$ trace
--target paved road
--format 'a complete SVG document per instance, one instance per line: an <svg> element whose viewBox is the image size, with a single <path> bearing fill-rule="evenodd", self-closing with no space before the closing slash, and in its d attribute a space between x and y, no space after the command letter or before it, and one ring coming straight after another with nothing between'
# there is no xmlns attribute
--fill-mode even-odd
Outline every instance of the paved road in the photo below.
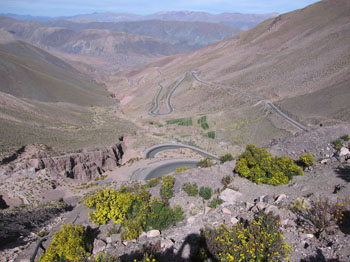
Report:
<svg viewBox="0 0 350 262"><path fill-rule="evenodd" d="M197 166L197 163L201 160L199 159L175 159L173 160L167 160L161 161L151 166L150 166L136 170L132 175L130 179L133 180L147 180L152 178L159 177L163 176L163 175L172 173L178 168L187 167L191 167L193 168Z"/></svg>
<svg viewBox="0 0 350 262"><path fill-rule="evenodd" d="M157 154L163 151L176 149L183 148L189 149L200 154L201 155L205 157L208 157L217 160L219 160L220 159L216 156L210 153L195 147L187 145L179 144L161 144L149 148L145 151L144 156L146 158L152 158L156 157Z"/></svg>
<svg viewBox="0 0 350 262"><path fill-rule="evenodd" d="M195 72L191 72L192 75L195 80L201 83L205 84L209 86L223 88L230 90L248 97L257 99L263 102L271 108L274 112L285 120L299 129L307 132L307 128L301 124L294 120L289 117L283 113L270 101L263 97L248 93L242 91L237 89L224 87L207 82L203 81L197 76Z"/></svg>
<svg viewBox="0 0 350 262"><path fill-rule="evenodd" d="M162 81L158 83L158 85L160 88L155 98L155 105L151 111L149 111L149 114L154 116L161 115L166 115L170 114L174 112L174 109L171 104L171 98L174 93L179 86L184 80L189 73L190 72L186 72L182 78L178 81L176 83L172 89L170 91L167 97L166 103L168 111L169 112L163 113L158 113L159 109L159 98L164 88L161 83Z"/></svg>

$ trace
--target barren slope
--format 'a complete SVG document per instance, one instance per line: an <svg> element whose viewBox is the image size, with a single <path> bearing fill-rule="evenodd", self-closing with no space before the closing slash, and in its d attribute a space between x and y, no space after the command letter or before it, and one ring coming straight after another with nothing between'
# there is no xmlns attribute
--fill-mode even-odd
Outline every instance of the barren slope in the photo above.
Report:
<svg viewBox="0 0 350 262"><path fill-rule="evenodd" d="M124 111L136 118L140 112L145 114L153 107L155 94L160 90L157 84L160 80L165 89L159 98L164 101L173 84L182 77L185 72L196 70L201 79L211 83L219 83L226 87L231 87L252 94L262 96L282 106L282 110L305 125L318 124L315 117L310 118L310 114L316 114L321 120L330 119L329 123L346 120L345 116L348 109L349 94L350 64L350 0L337 0L320 2L306 8L282 15L267 21L246 32L206 47L186 56L173 56L156 61L143 70L123 72L112 79L112 83L118 83ZM280 129L294 130L257 99L252 99L230 91L204 85L189 77L177 90L172 97L172 104L175 110L173 115L158 117L158 121L181 117L196 117L208 113L209 125L217 134L213 147L219 141L231 144L255 142L262 143L266 138L285 134ZM322 97L321 89L332 95L332 107L326 107L322 110L318 110L324 101L318 99ZM296 101L307 106L311 101L319 107L309 106L309 111L298 109ZM295 97L288 106L283 100ZM134 80L143 78L137 85ZM202 130L202 137L207 134ZM339 90L333 93L333 88ZM300 96L305 100L295 98ZM184 136L182 128L180 132Z"/></svg>

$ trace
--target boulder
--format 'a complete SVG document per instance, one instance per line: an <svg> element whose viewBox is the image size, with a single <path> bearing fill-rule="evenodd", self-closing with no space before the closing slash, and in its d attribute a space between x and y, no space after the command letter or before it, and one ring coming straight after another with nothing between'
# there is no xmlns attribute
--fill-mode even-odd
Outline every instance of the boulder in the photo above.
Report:
<svg viewBox="0 0 350 262"><path fill-rule="evenodd" d="M239 221L236 217L232 217L231 220L230 220L232 225L234 225L238 223Z"/></svg>
<svg viewBox="0 0 350 262"><path fill-rule="evenodd" d="M148 232L147 233L147 238L152 238L160 236L160 231L158 230L152 230Z"/></svg>
<svg viewBox="0 0 350 262"><path fill-rule="evenodd" d="M222 211L222 213L227 215L231 215L232 213L229 209L225 208L223 208Z"/></svg>
<svg viewBox="0 0 350 262"><path fill-rule="evenodd" d="M93 254L95 255L105 250L106 248L106 243L104 241L97 239L95 239L93 246Z"/></svg>
<svg viewBox="0 0 350 262"><path fill-rule="evenodd" d="M243 194L239 192L231 189L227 188L220 194L219 198L225 202L232 204L235 204L239 199L242 195Z"/></svg>
<svg viewBox="0 0 350 262"><path fill-rule="evenodd" d="M348 148L344 147L343 146L340 150L339 156L341 157L344 156L350 155L350 150Z"/></svg>

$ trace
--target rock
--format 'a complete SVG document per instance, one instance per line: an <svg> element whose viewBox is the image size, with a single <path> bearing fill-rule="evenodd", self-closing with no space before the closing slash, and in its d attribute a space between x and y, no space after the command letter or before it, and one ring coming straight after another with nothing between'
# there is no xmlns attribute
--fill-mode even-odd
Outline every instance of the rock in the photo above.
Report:
<svg viewBox="0 0 350 262"><path fill-rule="evenodd" d="M142 233L139 237L139 239L147 238L147 233L146 232L142 232Z"/></svg>
<svg viewBox="0 0 350 262"><path fill-rule="evenodd" d="M21 259L20 262L30 262L30 259Z"/></svg>
<svg viewBox="0 0 350 262"><path fill-rule="evenodd" d="M272 212L272 214L276 216L279 215L279 211L278 207L274 206L275 205L271 205L267 207L265 211L267 215L268 214L271 212Z"/></svg>
<svg viewBox="0 0 350 262"><path fill-rule="evenodd" d="M227 215L231 215L232 213L229 209L225 208L223 208L222 211L222 213Z"/></svg>
<svg viewBox="0 0 350 262"><path fill-rule="evenodd" d="M343 146L340 150L339 156L341 157L342 156L350 155L350 150L348 148L344 147Z"/></svg>
<svg viewBox="0 0 350 262"><path fill-rule="evenodd" d="M110 237L106 237L106 241L108 244L112 243L112 241Z"/></svg>
<svg viewBox="0 0 350 262"><path fill-rule="evenodd" d="M230 220L232 225L234 225L238 223L239 221L236 217L232 217L231 220Z"/></svg>
<svg viewBox="0 0 350 262"><path fill-rule="evenodd" d="M225 202L227 202L231 204L235 204L242 195L243 194L239 192L231 189L227 188L220 194L219 198Z"/></svg>
<svg viewBox="0 0 350 262"><path fill-rule="evenodd" d="M244 206L249 212L254 206L254 204L253 203L246 202L245 201Z"/></svg>
<svg viewBox="0 0 350 262"><path fill-rule="evenodd" d="M119 234L112 234L110 237L112 242L110 243L118 242L116 241L121 241L121 235Z"/></svg>
<svg viewBox="0 0 350 262"><path fill-rule="evenodd" d="M147 238L152 238L160 236L160 231L158 230L152 230L148 232L147 233Z"/></svg>
<svg viewBox="0 0 350 262"><path fill-rule="evenodd" d="M287 196L284 194L282 194L278 196L275 200L275 204L279 204L285 200L286 198L287 200Z"/></svg>
<svg viewBox="0 0 350 262"><path fill-rule="evenodd" d="M161 241L161 248L164 250L172 248L174 246L174 242L169 239L165 239Z"/></svg>
<svg viewBox="0 0 350 262"><path fill-rule="evenodd" d="M268 196L270 195L263 195L265 196L260 196L259 199L260 202L264 202L267 203L270 197Z"/></svg>
<svg viewBox="0 0 350 262"><path fill-rule="evenodd" d="M196 220L196 219L193 215L191 218L190 216L187 220L187 221L189 224L193 224Z"/></svg>
<svg viewBox="0 0 350 262"><path fill-rule="evenodd" d="M321 164L326 164L331 160L329 159L323 159L322 161L321 159Z"/></svg>
<svg viewBox="0 0 350 262"><path fill-rule="evenodd" d="M93 254L95 255L99 253L100 252L104 251L106 247L106 243L104 241L97 239L95 239L93 246Z"/></svg>

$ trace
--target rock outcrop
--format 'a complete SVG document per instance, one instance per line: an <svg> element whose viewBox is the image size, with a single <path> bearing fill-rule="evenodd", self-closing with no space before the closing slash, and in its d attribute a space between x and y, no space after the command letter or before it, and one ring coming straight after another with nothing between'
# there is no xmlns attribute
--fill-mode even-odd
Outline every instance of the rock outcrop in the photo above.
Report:
<svg viewBox="0 0 350 262"><path fill-rule="evenodd" d="M30 145L23 148L14 155L6 160L3 160L2 163L8 163L0 168L0 175L9 175L22 170L28 170L35 171L46 170L47 175L62 175L74 179L78 179L82 181L89 181L95 179L106 171L112 169L121 164L122 159L124 152L123 138L120 138L120 141L113 146L100 148L90 151L82 150L84 151L61 155L56 155L43 145Z"/></svg>

